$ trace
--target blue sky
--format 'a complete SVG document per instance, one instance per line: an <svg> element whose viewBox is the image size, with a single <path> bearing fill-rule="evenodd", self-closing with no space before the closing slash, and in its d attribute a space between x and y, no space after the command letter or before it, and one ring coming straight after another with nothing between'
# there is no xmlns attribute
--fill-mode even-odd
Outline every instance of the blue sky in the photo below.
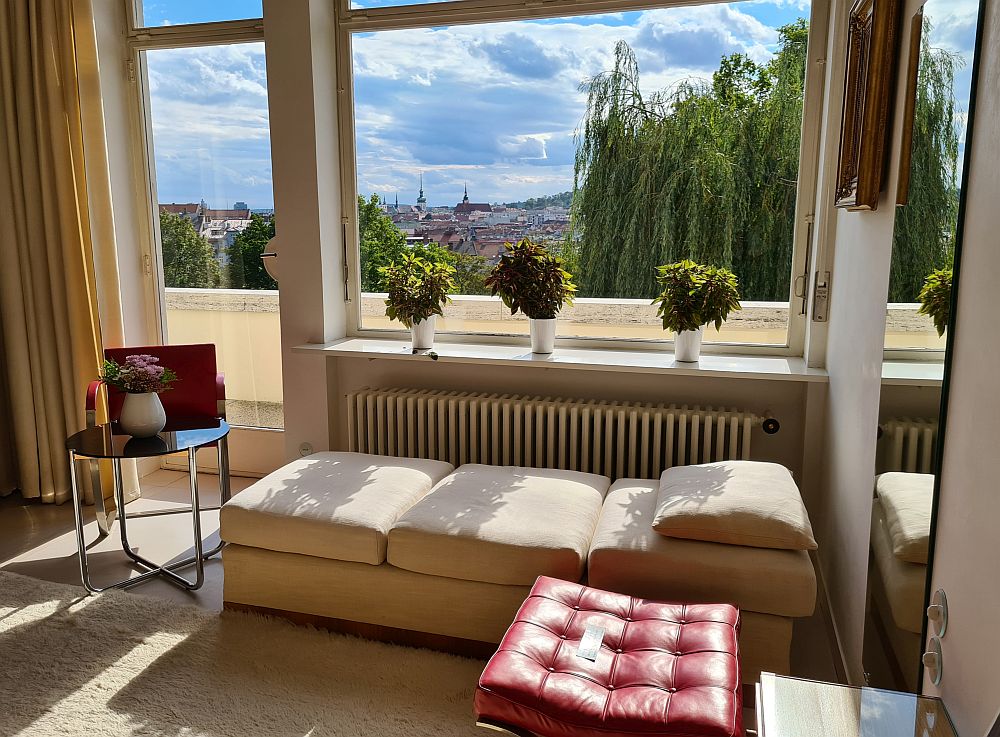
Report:
<svg viewBox="0 0 1000 737"><path fill-rule="evenodd" d="M609 68L615 43L623 38L635 49L645 90L663 89L685 78L709 78L722 55L739 51L763 62L776 50L777 27L809 14L807 5L801 0L752 0L748 2L530 22L516 22L361 34L354 37L358 180L359 193L375 192L413 204L421 171L430 205L454 205L466 184L474 201L510 201L567 190L572 186L574 133L585 109L585 95L577 89L582 81ZM272 204L263 44L242 44L211 48L149 51L148 56L159 201L164 202L205 200L213 207L231 206L236 199L264 209ZM975 0L928 0L926 13L935 21L934 44L972 56ZM146 2L146 18L149 25L245 16L261 3L232 1L223 3ZM957 80L967 98L969 65ZM386 4L386 0L365 0L367 5Z"/></svg>

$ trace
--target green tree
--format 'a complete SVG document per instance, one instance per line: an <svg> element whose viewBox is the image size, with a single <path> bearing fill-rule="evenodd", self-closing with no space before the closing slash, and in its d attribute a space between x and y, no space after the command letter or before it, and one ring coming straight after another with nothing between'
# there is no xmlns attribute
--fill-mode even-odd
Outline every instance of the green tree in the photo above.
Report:
<svg viewBox="0 0 1000 737"><path fill-rule="evenodd" d="M686 81L669 90L643 96L635 55L623 41L616 48L614 68L585 83L589 105L577 136L571 241L578 241L581 295L605 297L651 297L656 293L655 266L687 259L728 268L739 274L746 299L786 299L790 274L807 32L806 22L801 20L780 29L780 51L764 66L738 53L723 58L710 83Z"/></svg>
<svg viewBox="0 0 1000 737"><path fill-rule="evenodd" d="M452 293L466 295L488 295L489 291L485 285L485 280L490 272L490 266L484 257L476 255L451 252L441 248L450 259L449 263L456 269L454 280L456 287Z"/></svg>
<svg viewBox="0 0 1000 737"><path fill-rule="evenodd" d="M374 194L368 199L358 196L358 216L360 243L361 287L363 292L386 292L388 286L381 270L385 267L402 263L405 255L412 254L428 262L448 264L456 269L455 281L457 294L488 294L484 282L488 269L485 260L478 256L455 253L435 243L407 244L405 235L397 229L390 217L381 210L379 195Z"/></svg>
<svg viewBox="0 0 1000 737"><path fill-rule="evenodd" d="M385 281L380 269L400 262L407 247L405 235L396 228L389 216L381 210L379 197L374 193L369 200L358 195L358 219L360 242L360 254L361 288L363 292L387 292Z"/></svg>
<svg viewBox="0 0 1000 737"><path fill-rule="evenodd" d="M889 292L889 302L917 302L926 277L937 269L950 267L953 261L959 194L957 175L959 144L955 121L954 74L960 58L942 49L932 48L930 44L931 28L929 20L924 19L914 117L909 197L907 204L896 212Z"/></svg>
<svg viewBox="0 0 1000 737"><path fill-rule="evenodd" d="M226 268L226 274L229 288L238 289L261 289L272 290L277 289L277 283L264 268L264 262L261 256L266 250L268 242L275 236L275 226L273 217L268 223L259 214L252 214L248 227L234 238L232 245L227 249L228 261Z"/></svg>
<svg viewBox="0 0 1000 737"><path fill-rule="evenodd" d="M165 286L169 287L186 288L217 288L221 286L221 271L210 244L205 238L199 236L190 220L180 215L161 211L159 217Z"/></svg>

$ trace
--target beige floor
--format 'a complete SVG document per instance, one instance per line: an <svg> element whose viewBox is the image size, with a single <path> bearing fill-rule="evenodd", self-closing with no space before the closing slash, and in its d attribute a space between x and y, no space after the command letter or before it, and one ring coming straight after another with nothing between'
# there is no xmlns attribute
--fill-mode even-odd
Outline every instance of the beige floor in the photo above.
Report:
<svg viewBox="0 0 1000 737"><path fill-rule="evenodd" d="M26 502L16 495L0 499L0 569L51 581L80 585L72 508L69 503L57 506ZM193 554L192 520L188 513L138 519L128 522L130 543L144 556L155 561L174 561ZM96 522L89 513L85 539L93 546L88 550L91 581L98 586L140 574L122 552L117 527L104 539L93 545L98 536ZM142 497L128 505L129 513L152 509L186 506L189 502L188 477L184 472L160 470L141 479ZM195 604L214 610L221 610L223 571L221 561L217 556L206 563L206 582L200 590L191 593L158 578L129 590ZM218 476L199 473L199 487L203 505L219 505ZM210 546L218 543L218 511L202 512L202 532ZM234 494L253 483L254 479L233 477L232 487ZM194 575L191 568L180 572L187 577Z"/></svg>
<svg viewBox="0 0 1000 737"><path fill-rule="evenodd" d="M72 511L69 503L59 506L28 503L15 495L0 500L0 569L51 581L80 585ZM179 514L138 519L129 523L130 542L145 556L155 561L171 561L192 555L193 549L190 515ZM827 681L837 681L824 615L818 611L813 617L797 620L793 638L792 667L793 675ZM159 578L139 585L129 591L195 604L211 610L222 610L223 562L217 557L206 563L206 582L200 591L187 592ZM129 512L172 506L183 507L188 501L187 474L178 471L160 470L142 479L143 497L128 505ZM109 536L90 548L91 580L97 585L138 575L121 550L116 527ZM201 474L199 483L204 504L219 504L218 480L216 476ZM202 513L203 533L211 546L218 542L218 511ZM234 493L250 485L255 479L233 477L232 484ZM91 516L86 528L86 539L91 543L97 538L97 527Z"/></svg>

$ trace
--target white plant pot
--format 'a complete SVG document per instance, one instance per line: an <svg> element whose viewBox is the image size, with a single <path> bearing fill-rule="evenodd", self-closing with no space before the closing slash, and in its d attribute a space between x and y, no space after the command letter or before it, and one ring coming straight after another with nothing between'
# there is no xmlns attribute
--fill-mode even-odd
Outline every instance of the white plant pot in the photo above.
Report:
<svg viewBox="0 0 1000 737"><path fill-rule="evenodd" d="M411 328L412 342L412 348L415 350L425 350L433 348L435 329L435 315L433 315L418 322L414 322Z"/></svg>
<svg viewBox="0 0 1000 737"><path fill-rule="evenodd" d="M126 393L119 421L120 428L126 433L134 437L141 438L154 437L166 426L166 416L163 406L157 393L153 392L145 393Z"/></svg>
<svg viewBox="0 0 1000 737"><path fill-rule="evenodd" d="M675 361L682 362L696 362L699 360L704 331L704 325L697 330L691 331L687 330L681 331L676 334L674 347Z"/></svg>
<svg viewBox="0 0 1000 737"><path fill-rule="evenodd" d="M529 323L532 353L539 354L551 354L554 349L556 330L556 318L549 319L529 319Z"/></svg>

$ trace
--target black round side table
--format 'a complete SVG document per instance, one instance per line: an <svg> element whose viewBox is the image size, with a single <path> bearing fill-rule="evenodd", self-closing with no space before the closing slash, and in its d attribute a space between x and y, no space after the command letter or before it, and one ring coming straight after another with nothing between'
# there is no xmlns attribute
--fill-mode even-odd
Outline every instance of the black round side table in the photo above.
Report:
<svg viewBox="0 0 1000 737"><path fill-rule="evenodd" d="M135 438L121 432L116 423L108 423L89 428L72 435L66 442L69 457L71 485L81 575L84 587L92 594L109 589L129 587L159 576L188 590L196 590L204 584L204 561L221 550L224 542L205 552L201 528L196 452L200 448L214 445L218 446L221 499L223 504L231 497L227 437L231 427L222 419L211 424L185 425L181 423L169 425L157 435L149 438ZM166 565L155 563L138 554L129 544L127 532L127 518L122 479L121 460L153 457L182 452L187 453L190 482L191 506L183 509L158 511L151 514L188 513L192 515L195 555ZM77 460L82 459L107 459L112 462L115 500L123 550L144 572L138 576L98 588L90 581L81 499L78 485ZM174 572L191 564L196 566L195 580L191 581ZM150 516L148 511L133 516Z"/></svg>

